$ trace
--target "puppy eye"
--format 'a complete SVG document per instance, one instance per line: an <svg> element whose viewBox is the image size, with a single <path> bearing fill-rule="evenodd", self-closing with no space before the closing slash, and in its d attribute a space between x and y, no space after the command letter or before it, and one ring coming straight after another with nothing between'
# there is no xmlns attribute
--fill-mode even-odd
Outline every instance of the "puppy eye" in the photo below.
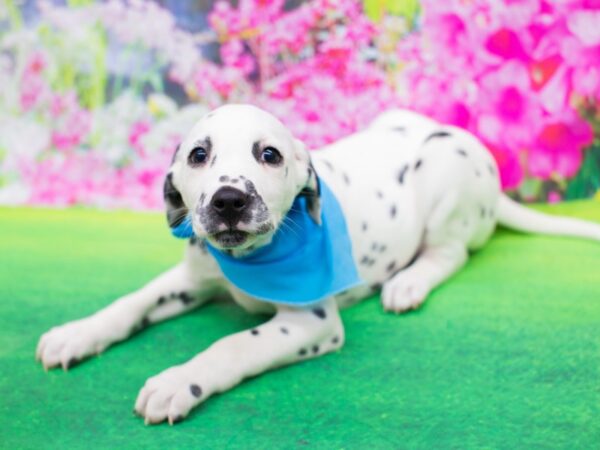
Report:
<svg viewBox="0 0 600 450"><path fill-rule="evenodd" d="M283 159L279 151L273 147L265 147L262 151L260 157L261 161L271 165L278 165Z"/></svg>
<svg viewBox="0 0 600 450"><path fill-rule="evenodd" d="M202 164L207 161L206 160L208 156L206 149L202 147L195 147L190 153L188 157L188 160L191 165L198 165Z"/></svg>

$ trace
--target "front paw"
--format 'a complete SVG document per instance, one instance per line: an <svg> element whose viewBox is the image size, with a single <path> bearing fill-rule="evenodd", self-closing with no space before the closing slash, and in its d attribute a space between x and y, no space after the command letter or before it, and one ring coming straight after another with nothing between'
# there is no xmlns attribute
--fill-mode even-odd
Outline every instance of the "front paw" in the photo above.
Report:
<svg viewBox="0 0 600 450"><path fill-rule="evenodd" d="M207 398L209 394L206 384L200 381L196 373L188 363L170 368L153 377L148 379L138 395L134 411L145 419L146 424L154 424L167 420L171 425L182 420L187 416L192 409Z"/></svg>
<svg viewBox="0 0 600 450"><path fill-rule="evenodd" d="M93 317L86 318L74 321L53 328L41 336L36 351L36 359L40 361L46 370L54 367L61 366L65 370L87 357L101 352L110 344L110 338L107 334L105 325Z"/></svg>
<svg viewBox="0 0 600 450"><path fill-rule="evenodd" d="M410 272L404 273L401 272L384 284L381 295L381 300L385 310L400 313L418 308L424 301L430 290L428 283L421 277Z"/></svg>

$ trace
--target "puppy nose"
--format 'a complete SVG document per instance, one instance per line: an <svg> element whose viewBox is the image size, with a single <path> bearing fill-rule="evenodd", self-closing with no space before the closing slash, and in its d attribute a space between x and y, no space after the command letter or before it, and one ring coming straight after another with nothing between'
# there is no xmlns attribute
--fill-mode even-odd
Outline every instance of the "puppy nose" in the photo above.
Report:
<svg viewBox="0 0 600 450"><path fill-rule="evenodd" d="M248 195L240 190L230 187L221 187L213 196L210 205L213 211L222 219L230 225L236 224L240 219L243 213L246 209L248 205Z"/></svg>

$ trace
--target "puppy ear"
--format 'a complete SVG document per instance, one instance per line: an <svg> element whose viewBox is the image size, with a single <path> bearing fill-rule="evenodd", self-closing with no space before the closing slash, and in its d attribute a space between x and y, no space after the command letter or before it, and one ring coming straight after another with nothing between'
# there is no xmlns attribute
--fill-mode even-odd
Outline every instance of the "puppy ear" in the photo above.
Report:
<svg viewBox="0 0 600 450"><path fill-rule="evenodd" d="M166 176L163 188L163 192L166 210L167 221L173 235L179 238L188 238L193 236L194 234L191 224L191 220L189 216L189 210L185 205L179 191L175 186L173 182L173 175L171 171Z"/></svg>
<svg viewBox="0 0 600 450"><path fill-rule="evenodd" d="M321 205L319 180L311 161L309 161L307 171L308 177L305 185L299 195L306 197L306 203L309 214L313 220L317 225L321 225Z"/></svg>
<svg viewBox="0 0 600 450"><path fill-rule="evenodd" d="M300 172L304 171L306 174L306 178L298 195L306 197L306 203L309 214L316 224L321 225L321 213L320 190L319 182L317 174L312 164L309 153L305 146L301 141L294 139L295 153L296 160L302 165Z"/></svg>

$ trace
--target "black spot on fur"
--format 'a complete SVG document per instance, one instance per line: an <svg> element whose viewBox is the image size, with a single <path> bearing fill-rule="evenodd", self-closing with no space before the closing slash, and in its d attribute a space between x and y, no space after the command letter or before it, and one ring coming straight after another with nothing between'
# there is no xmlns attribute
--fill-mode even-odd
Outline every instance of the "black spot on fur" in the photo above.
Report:
<svg viewBox="0 0 600 450"><path fill-rule="evenodd" d="M406 128L402 126L395 126L391 128L392 131L402 133L406 133Z"/></svg>
<svg viewBox="0 0 600 450"><path fill-rule="evenodd" d="M157 302L157 305L161 305L165 303L166 302L166 298L163 296L159 297L159 298Z"/></svg>
<svg viewBox="0 0 600 450"><path fill-rule="evenodd" d="M257 329L252 329L251 332L251 334L255 336L259 335L259 330Z"/></svg>
<svg viewBox="0 0 600 450"><path fill-rule="evenodd" d="M395 205L392 205L390 209L390 214L391 218L394 218L396 216L397 210Z"/></svg>
<svg viewBox="0 0 600 450"><path fill-rule="evenodd" d="M437 131L432 133L425 139L424 144L433 139L439 138L443 138L451 136L450 133L449 133L445 131Z"/></svg>
<svg viewBox="0 0 600 450"><path fill-rule="evenodd" d="M182 302L182 303L186 305L194 301L194 298L186 292L182 292L179 294L179 298Z"/></svg>
<svg viewBox="0 0 600 450"><path fill-rule="evenodd" d="M287 328L285 327L281 327L280 330L282 334L287 334L285 335L289 334L289 332Z"/></svg>
<svg viewBox="0 0 600 450"><path fill-rule="evenodd" d="M382 192L378 190L377 192L376 190L376 196L381 199L382 197L383 199L383 194Z"/></svg>
<svg viewBox="0 0 600 450"><path fill-rule="evenodd" d="M215 155L212 160L210 164L210 167L213 167L216 161L217 157L217 155Z"/></svg>
<svg viewBox="0 0 600 450"><path fill-rule="evenodd" d="M180 422L185 418L181 415L179 415L175 417L172 421L172 423L176 423Z"/></svg>
<svg viewBox="0 0 600 450"><path fill-rule="evenodd" d="M318 345L314 345L312 348L313 353L316 354L319 352L319 347Z"/></svg>
<svg viewBox="0 0 600 450"><path fill-rule="evenodd" d="M386 266L386 270L388 273L392 273L395 270L396 266L396 261L393 261Z"/></svg>
<svg viewBox="0 0 600 450"><path fill-rule="evenodd" d="M300 349L298 353L301 356L305 356L307 352L307 350L303 348L304 349Z"/></svg>
<svg viewBox="0 0 600 450"><path fill-rule="evenodd" d="M475 171L475 175L478 177L482 176L481 175L480 171L476 169Z"/></svg>
<svg viewBox="0 0 600 450"><path fill-rule="evenodd" d="M464 157L467 157L467 154L465 150L459 148L455 151L460 155Z"/></svg>
<svg viewBox="0 0 600 450"><path fill-rule="evenodd" d="M490 163L489 165L488 163L488 169L491 175L495 175L495 170L494 166Z"/></svg>
<svg viewBox="0 0 600 450"><path fill-rule="evenodd" d="M404 178L407 172L409 167L408 164L405 164L400 170L400 171L398 175L398 182L401 184L403 184L404 180Z"/></svg>
<svg viewBox="0 0 600 450"><path fill-rule="evenodd" d="M233 184L236 184L239 180L236 178L232 178L230 182Z"/></svg>
<svg viewBox="0 0 600 450"><path fill-rule="evenodd" d="M329 169L330 170L333 172L334 170L334 168L330 161L324 160L322 160L322 161Z"/></svg>
<svg viewBox="0 0 600 450"><path fill-rule="evenodd" d="M349 176L345 173L343 173L343 178L344 182L348 185L350 185L350 181Z"/></svg>
<svg viewBox="0 0 600 450"><path fill-rule="evenodd" d="M484 218L485 216L485 208L482 206L480 206L480 214L481 218Z"/></svg>
<svg viewBox="0 0 600 450"><path fill-rule="evenodd" d="M337 336L333 337L331 341L333 344L337 344L339 342L339 338L340 337Z"/></svg>
<svg viewBox="0 0 600 450"><path fill-rule="evenodd" d="M420 159L418 160L417 160L415 164L414 169L416 171L420 168L422 164L422 160Z"/></svg>
<svg viewBox="0 0 600 450"><path fill-rule="evenodd" d="M142 329L147 328L150 324L150 319L149 321L148 317L144 317L141 322L141 324L140 324Z"/></svg>
<svg viewBox="0 0 600 450"><path fill-rule="evenodd" d="M191 384L190 387L190 391L193 396L197 398L201 397L202 391L199 385L195 384Z"/></svg>
<svg viewBox="0 0 600 450"><path fill-rule="evenodd" d="M221 182L225 182L229 181L229 176L225 175L223 175L219 177L219 181Z"/></svg>
<svg viewBox="0 0 600 450"><path fill-rule="evenodd" d="M362 225L362 231L367 231L368 227L368 223L367 222L363 222Z"/></svg>
<svg viewBox="0 0 600 450"><path fill-rule="evenodd" d="M379 251L381 253L383 253L387 248L388 247L384 244L382 244L381 246L380 244Z"/></svg>
<svg viewBox="0 0 600 450"><path fill-rule="evenodd" d="M380 283L375 283L371 285L370 288L373 291L380 291L382 287L382 284Z"/></svg>
<svg viewBox="0 0 600 450"><path fill-rule="evenodd" d="M365 255L361 258L360 263L360 264L367 265L370 259L369 256Z"/></svg>
<svg viewBox="0 0 600 450"><path fill-rule="evenodd" d="M315 315L321 319L325 319L326 317L326 313L324 309L320 307L316 307L318 308L314 308L312 311Z"/></svg>

